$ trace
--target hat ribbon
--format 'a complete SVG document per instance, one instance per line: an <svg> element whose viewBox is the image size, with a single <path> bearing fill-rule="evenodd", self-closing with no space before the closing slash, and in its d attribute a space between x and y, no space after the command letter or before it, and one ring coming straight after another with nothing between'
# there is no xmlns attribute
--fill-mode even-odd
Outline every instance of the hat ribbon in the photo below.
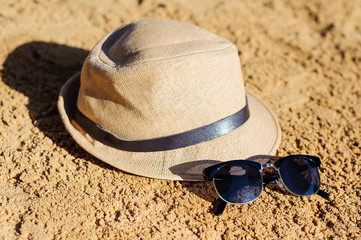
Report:
<svg viewBox="0 0 361 240"><path fill-rule="evenodd" d="M75 107L73 118L77 123L81 127L91 136L97 140L112 146L118 149L133 152L145 152L164 151L182 148L203 142L208 141L227 134L242 126L249 118L250 114L248 106L248 102L246 99L246 105L239 111L227 117L207 125L184 132L177 134L156 138L137 140L128 140L122 139L116 136L104 129L81 113L79 109Z"/></svg>

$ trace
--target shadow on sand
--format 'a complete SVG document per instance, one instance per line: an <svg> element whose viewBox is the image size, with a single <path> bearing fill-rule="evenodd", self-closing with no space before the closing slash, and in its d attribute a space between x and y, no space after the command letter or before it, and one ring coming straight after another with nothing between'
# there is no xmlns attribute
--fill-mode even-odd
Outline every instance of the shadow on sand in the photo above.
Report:
<svg viewBox="0 0 361 240"><path fill-rule="evenodd" d="M111 166L96 159L89 154L77 145L67 132L59 116L57 108L57 102L59 93L62 86L72 75L81 70L82 64L88 54L87 50L54 43L42 42L31 42L19 46L8 55L3 65L2 76L3 82L12 88L24 94L29 100L27 107L29 110L29 114L35 126L60 147L63 148L75 157L83 158L103 167L108 168L112 168Z"/></svg>

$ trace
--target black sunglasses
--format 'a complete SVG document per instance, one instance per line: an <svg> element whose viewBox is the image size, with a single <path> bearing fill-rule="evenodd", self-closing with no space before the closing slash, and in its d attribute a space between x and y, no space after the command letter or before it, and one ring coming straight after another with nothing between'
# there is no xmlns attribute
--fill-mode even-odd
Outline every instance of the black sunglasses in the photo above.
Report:
<svg viewBox="0 0 361 240"><path fill-rule="evenodd" d="M257 199L263 190L263 186L267 184L276 182L292 193L299 196L308 196L313 194L317 194L324 198L328 199L328 194L320 189L321 182L318 169L321 163L320 157L304 155L291 155L277 160L274 164L268 163L263 166L260 163L246 160L236 160L220 163L204 169L203 176L205 180L213 181L216 190L221 200L215 214L220 216L223 212L227 203L236 204L244 204L252 202ZM279 173L267 176L262 176L263 169L270 167L276 169Z"/></svg>

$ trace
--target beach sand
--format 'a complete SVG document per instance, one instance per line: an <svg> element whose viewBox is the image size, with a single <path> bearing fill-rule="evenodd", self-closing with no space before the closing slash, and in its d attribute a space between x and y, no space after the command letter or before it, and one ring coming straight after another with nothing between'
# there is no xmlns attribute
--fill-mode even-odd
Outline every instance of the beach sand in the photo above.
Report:
<svg viewBox="0 0 361 240"><path fill-rule="evenodd" d="M261 0L238 1L234 0L200 1L189 0L183 1L147 0L127 1L96 0L92 1L2 0L0 8L0 204L0 239L301 239L361 239L361 49L361 1L311 1ZM246 87L256 93L272 108L279 119L282 130L282 140L277 157L293 154L308 154L321 156L322 162L320 170L323 190L330 193L329 201L317 196L299 197L288 194L275 185L269 185L255 202L241 206L229 205L223 215L219 217L213 215L213 202L218 198L211 182L185 182L150 179L127 174L104 163L82 150L66 131L59 117L56 104L60 88L67 79L80 69L89 51L102 36L119 26L145 18L174 19L193 23L228 39L237 45Z"/></svg>

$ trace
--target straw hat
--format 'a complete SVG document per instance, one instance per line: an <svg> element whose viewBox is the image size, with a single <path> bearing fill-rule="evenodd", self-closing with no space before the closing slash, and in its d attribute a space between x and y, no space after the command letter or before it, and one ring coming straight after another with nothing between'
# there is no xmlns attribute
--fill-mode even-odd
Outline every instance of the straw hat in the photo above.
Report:
<svg viewBox="0 0 361 240"><path fill-rule="evenodd" d="M281 136L277 119L268 107L252 93L245 90L236 46L224 38L188 23L170 20L142 20L121 27L103 37L93 48L84 62L81 72L76 74L65 83L60 93L58 104L60 115L66 128L78 144L92 155L109 164L124 171L138 175L156 178L178 180L202 180L201 171L214 162L250 158L256 155L274 155L279 145Z"/></svg>

